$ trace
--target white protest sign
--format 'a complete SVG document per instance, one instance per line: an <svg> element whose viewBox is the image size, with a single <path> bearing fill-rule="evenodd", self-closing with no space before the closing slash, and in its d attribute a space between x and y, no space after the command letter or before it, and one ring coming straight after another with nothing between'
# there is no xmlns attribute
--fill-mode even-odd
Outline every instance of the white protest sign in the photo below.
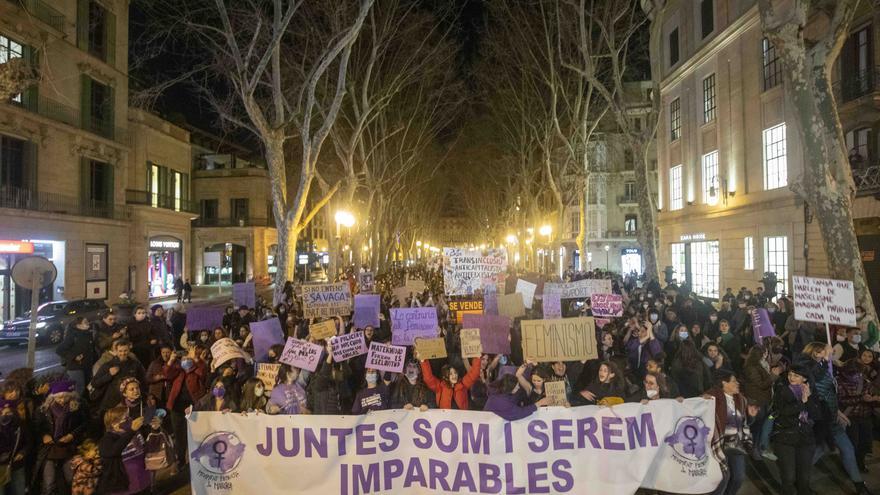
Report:
<svg viewBox="0 0 880 495"><path fill-rule="evenodd" d="M253 362L253 358L231 339L227 337L218 340L211 346L210 350L212 358L211 365L212 371L216 369L228 361L234 359L243 359L249 363Z"/></svg>
<svg viewBox="0 0 880 495"><path fill-rule="evenodd" d="M612 292L612 287L611 280L603 279L585 279L579 281L564 283L545 283L543 294L559 294L561 299L577 299L590 297L593 293L602 293L607 294Z"/></svg>
<svg viewBox="0 0 880 495"><path fill-rule="evenodd" d="M807 321L854 327L858 326L856 316L854 290L853 282L820 278L793 276L795 319L803 321Z"/></svg>
<svg viewBox="0 0 880 495"><path fill-rule="evenodd" d="M322 355L323 347L304 340L299 340L292 337L288 337L287 342L279 359L279 362L292 366L314 372L316 369Z"/></svg>
<svg viewBox="0 0 880 495"><path fill-rule="evenodd" d="M447 295L469 295L489 284L502 285L507 267L507 255L505 249L491 249L484 251L459 248L443 248L443 266L444 288Z"/></svg>
<svg viewBox="0 0 880 495"><path fill-rule="evenodd" d="M334 362L342 362L357 356L362 355L367 353L366 343L363 331L356 331L351 333L333 337L331 343L333 355Z"/></svg>
<svg viewBox="0 0 880 495"><path fill-rule="evenodd" d="M329 284L308 284L302 286L303 308L304 317L307 318L340 316L347 316L351 313L352 303L349 284L345 282Z"/></svg>
<svg viewBox="0 0 880 495"><path fill-rule="evenodd" d="M532 307L537 287L537 284L532 283L522 279L518 279L516 285L515 292L522 294L524 306L527 309L531 309Z"/></svg>

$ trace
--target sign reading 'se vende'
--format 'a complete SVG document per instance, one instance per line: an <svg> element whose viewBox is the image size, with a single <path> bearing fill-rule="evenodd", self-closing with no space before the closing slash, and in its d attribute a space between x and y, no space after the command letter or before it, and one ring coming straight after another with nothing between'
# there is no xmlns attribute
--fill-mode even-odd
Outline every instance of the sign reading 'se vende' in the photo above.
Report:
<svg viewBox="0 0 880 495"><path fill-rule="evenodd" d="M848 326L853 327L857 326L853 282L829 279L793 276L795 316L797 320Z"/></svg>

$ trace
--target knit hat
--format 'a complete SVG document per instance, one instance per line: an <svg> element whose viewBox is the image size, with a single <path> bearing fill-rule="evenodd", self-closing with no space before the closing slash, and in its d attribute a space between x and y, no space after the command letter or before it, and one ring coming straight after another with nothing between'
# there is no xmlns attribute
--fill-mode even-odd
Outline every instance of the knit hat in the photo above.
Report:
<svg viewBox="0 0 880 495"><path fill-rule="evenodd" d="M162 305L160 304L156 304L150 307L151 311L151 312L155 313L158 309L162 308Z"/></svg>
<svg viewBox="0 0 880 495"><path fill-rule="evenodd" d="M14 410L17 408L17 401L13 401L4 399L0 399L0 410L4 409L8 407Z"/></svg>
<svg viewBox="0 0 880 495"><path fill-rule="evenodd" d="M132 383L136 383L140 386L139 382L136 378L132 377L127 377L120 382L119 389L120 393L124 393L125 390L128 384Z"/></svg>
<svg viewBox="0 0 880 495"><path fill-rule="evenodd" d="M789 371L794 373L804 378L808 383L811 378L811 373L807 367L800 363L797 363L792 365L789 369Z"/></svg>
<svg viewBox="0 0 880 495"><path fill-rule="evenodd" d="M53 382L49 384L49 395L60 393L73 392L76 387L75 382L68 380L61 379Z"/></svg>

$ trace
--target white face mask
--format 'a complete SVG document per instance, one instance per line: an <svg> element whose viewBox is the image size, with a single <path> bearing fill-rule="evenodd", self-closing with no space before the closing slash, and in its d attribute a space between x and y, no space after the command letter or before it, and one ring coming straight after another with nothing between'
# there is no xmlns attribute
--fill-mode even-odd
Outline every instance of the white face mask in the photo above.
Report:
<svg viewBox="0 0 880 495"><path fill-rule="evenodd" d="M857 344L861 343L862 336L859 334L857 334L853 336L852 343Z"/></svg>
<svg viewBox="0 0 880 495"><path fill-rule="evenodd" d="M653 315L650 315L650 319L652 323L656 323L659 317L659 316L655 314L651 314Z"/></svg>
<svg viewBox="0 0 880 495"><path fill-rule="evenodd" d="M712 323L716 322L717 321L717 317L713 316L709 316L711 317L709 318Z"/></svg>
<svg viewBox="0 0 880 495"><path fill-rule="evenodd" d="M646 394L649 399L653 399L657 397L659 394L659 390L649 389L647 391L646 389Z"/></svg>
<svg viewBox="0 0 880 495"><path fill-rule="evenodd" d="M841 335L839 335L835 337L838 342L844 342L846 339L846 337Z"/></svg>

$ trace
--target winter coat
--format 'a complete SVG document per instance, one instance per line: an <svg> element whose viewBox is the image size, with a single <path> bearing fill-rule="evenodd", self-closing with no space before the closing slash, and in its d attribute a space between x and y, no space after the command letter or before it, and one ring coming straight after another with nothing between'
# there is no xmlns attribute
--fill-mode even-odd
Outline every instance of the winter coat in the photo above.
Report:
<svg viewBox="0 0 880 495"><path fill-rule="evenodd" d="M121 331L122 327L117 324L110 326L106 325L103 321L98 321L92 324L94 337L97 347L98 354L110 349L114 339L113 334Z"/></svg>
<svg viewBox="0 0 880 495"><path fill-rule="evenodd" d="M67 370L87 370L91 375L91 369L98 357L96 351L95 340L91 329L85 330L81 330L70 324L66 330L63 341L57 346L55 352L61 359L63 364ZM76 358L82 354L83 358L77 362Z"/></svg>
<svg viewBox="0 0 880 495"><path fill-rule="evenodd" d="M158 344L152 344L150 340L158 340L153 334L153 326L149 319L145 319L140 321L131 321L128 325L128 336L132 343L132 349L142 364L147 365L153 360L153 355Z"/></svg>
<svg viewBox="0 0 880 495"><path fill-rule="evenodd" d="M801 446L809 446L815 444L816 440L813 428L813 423L820 414L819 407L819 400L815 395L811 395L806 403L798 399L790 389L787 377L783 376L778 379L775 385L771 409L774 416L773 430L771 436L772 440L786 445ZM800 422L800 415L805 410L808 415L808 422Z"/></svg>
<svg viewBox="0 0 880 495"><path fill-rule="evenodd" d="M307 399L308 409L314 414L338 415L343 413L339 390L347 378L350 371L347 363L329 364L322 360L316 372L312 376L307 388Z"/></svg>
<svg viewBox="0 0 880 495"><path fill-rule="evenodd" d="M391 385L390 394L390 409L401 409L407 404L411 404L413 407L418 408L423 405L430 407L434 406L433 401L432 393L422 381L417 381L413 386L405 377L401 377Z"/></svg>
<svg viewBox="0 0 880 495"><path fill-rule="evenodd" d="M167 363L159 357L151 362L146 372L146 382L148 394L156 398L158 404L162 404L166 402L168 393L170 389L171 383L168 379L164 370Z"/></svg>
<svg viewBox="0 0 880 495"><path fill-rule="evenodd" d="M743 395L760 406L765 406L769 404L772 398L772 391L775 378L761 363L761 361L747 360L744 365L742 374L743 378L742 391Z"/></svg>
<svg viewBox="0 0 880 495"><path fill-rule="evenodd" d="M435 393L435 398L437 406L442 409L453 409L453 401L459 410L468 410L468 391L479 378L480 366L480 357L475 357L472 361L470 370L453 386L449 384L446 380L435 378L429 362L426 360L421 361L422 375L427 387Z"/></svg>
<svg viewBox="0 0 880 495"><path fill-rule="evenodd" d="M166 405L168 410L175 410L175 404L185 383L185 385L193 404L196 404L207 392L207 379L209 372L206 362L200 361L194 362L193 366L189 372L185 372L176 360L170 367L166 365L163 369L166 377L170 384Z"/></svg>
<svg viewBox="0 0 880 495"><path fill-rule="evenodd" d="M129 489L129 478L124 465L122 454L125 449L139 431L127 431L123 433L105 432L99 443L98 447L102 463L102 471L98 482L97 493L106 493L123 492Z"/></svg>
<svg viewBox="0 0 880 495"><path fill-rule="evenodd" d="M145 381L145 371L143 365L136 359L129 358L122 362L118 357L114 357L98 369L90 385L93 389L92 397L96 399L98 410L100 414L117 405L123 399L118 385L126 378L132 377L138 380L142 388L142 394ZM118 367L119 371L115 375L111 375L109 369L113 367Z"/></svg>
<svg viewBox="0 0 880 495"><path fill-rule="evenodd" d="M629 366L633 370L643 370L648 360L662 353L662 345L660 341L656 339L650 339L642 344L637 336L633 336L625 344Z"/></svg>
<svg viewBox="0 0 880 495"><path fill-rule="evenodd" d="M685 367L681 361L676 358L670 366L669 376L675 383L681 396L688 398L701 396L705 392L713 385L713 378L708 368L702 360L697 361L697 369Z"/></svg>

